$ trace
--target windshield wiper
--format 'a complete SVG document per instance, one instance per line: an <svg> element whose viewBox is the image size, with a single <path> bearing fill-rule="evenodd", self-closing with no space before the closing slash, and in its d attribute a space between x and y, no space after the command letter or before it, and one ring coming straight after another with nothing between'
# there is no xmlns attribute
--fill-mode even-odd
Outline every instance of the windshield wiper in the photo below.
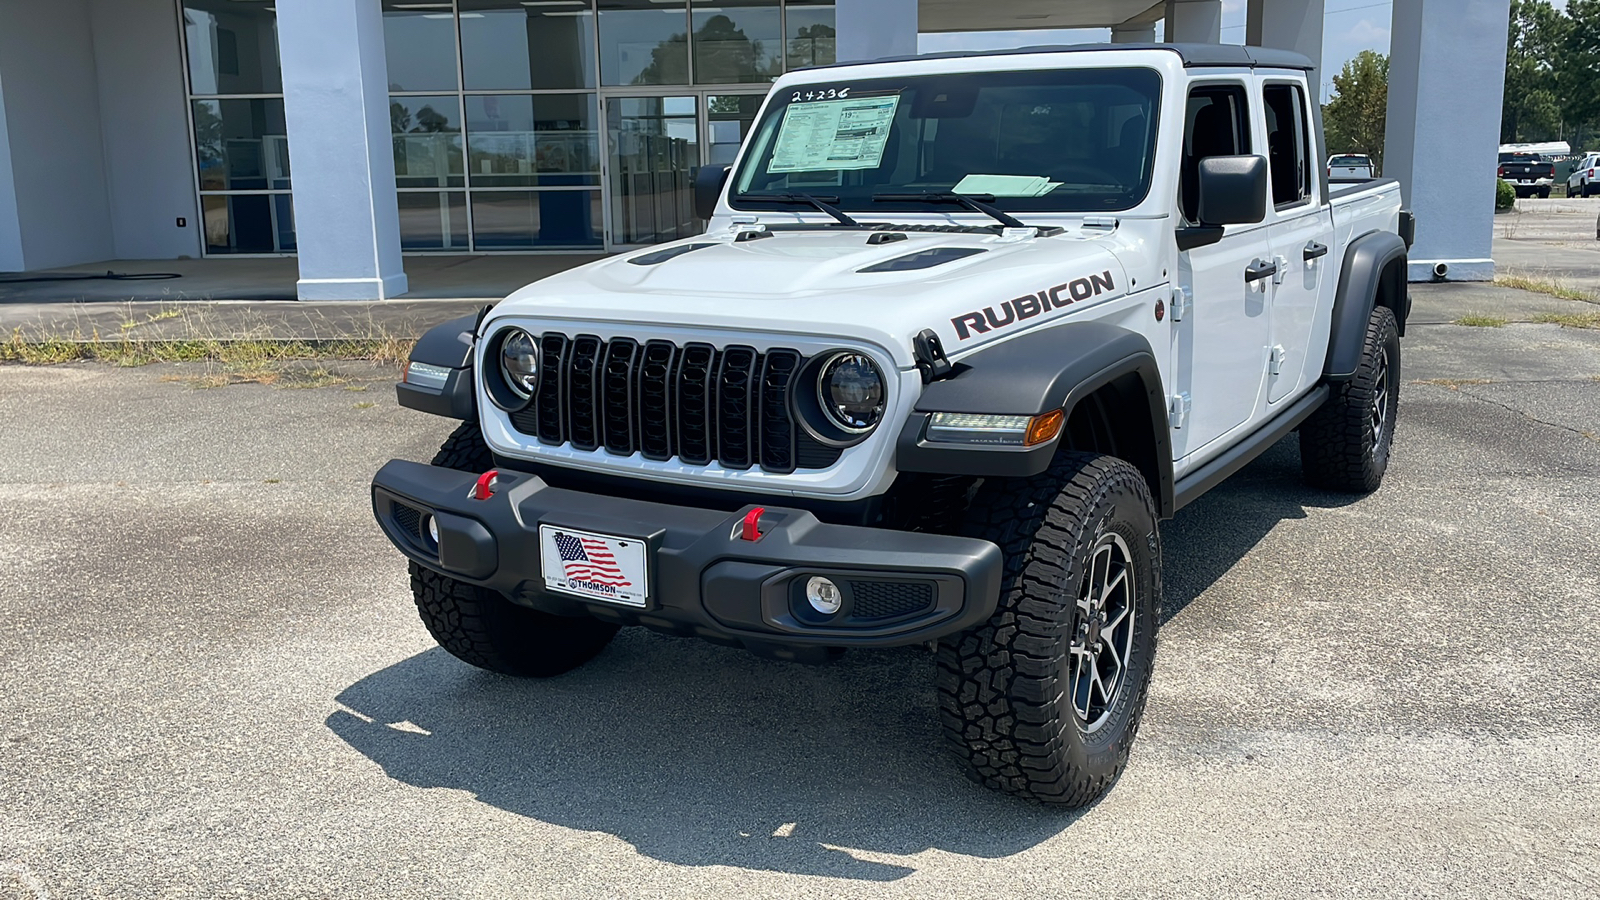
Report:
<svg viewBox="0 0 1600 900"><path fill-rule="evenodd" d="M1026 228L1030 227L991 204L996 198L991 194L967 194L952 192L919 192L917 193L882 193L873 195L872 199L877 202L904 202L938 204L956 204L987 215L1009 228Z"/></svg>
<svg viewBox="0 0 1600 900"><path fill-rule="evenodd" d="M749 201L768 201L781 203L806 204L830 216L842 224L851 227L859 227L859 223L851 217L831 204L839 202L838 196L819 196L803 193L781 193L777 194L747 194L742 199Z"/></svg>

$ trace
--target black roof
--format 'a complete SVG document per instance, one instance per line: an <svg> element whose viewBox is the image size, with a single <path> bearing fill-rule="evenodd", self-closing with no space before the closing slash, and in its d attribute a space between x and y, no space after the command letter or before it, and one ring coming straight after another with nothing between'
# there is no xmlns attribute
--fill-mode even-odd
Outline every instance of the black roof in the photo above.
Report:
<svg viewBox="0 0 1600 900"><path fill-rule="evenodd" d="M1145 43L1123 44L1094 43L1088 44L1035 46L1013 49L981 51L957 51L892 57L815 67L828 68L872 63L1045 53L1103 52L1142 50L1164 50L1177 53L1186 67L1274 68L1308 70L1315 68L1308 57L1293 51L1228 44L1190 43Z"/></svg>

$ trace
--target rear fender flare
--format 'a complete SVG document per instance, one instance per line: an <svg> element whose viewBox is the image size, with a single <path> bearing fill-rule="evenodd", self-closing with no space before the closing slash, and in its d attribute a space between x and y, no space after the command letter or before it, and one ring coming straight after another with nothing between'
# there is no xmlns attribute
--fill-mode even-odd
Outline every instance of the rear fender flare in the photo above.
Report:
<svg viewBox="0 0 1600 900"><path fill-rule="evenodd" d="M1352 378L1360 361L1368 323L1386 276L1399 282L1388 286L1390 293L1397 297L1394 311L1402 335L1409 310L1409 296L1406 283L1407 248L1402 237L1391 232L1372 232L1352 241L1344 256L1333 306L1329 344L1324 367L1324 380L1331 382L1341 382Z"/></svg>

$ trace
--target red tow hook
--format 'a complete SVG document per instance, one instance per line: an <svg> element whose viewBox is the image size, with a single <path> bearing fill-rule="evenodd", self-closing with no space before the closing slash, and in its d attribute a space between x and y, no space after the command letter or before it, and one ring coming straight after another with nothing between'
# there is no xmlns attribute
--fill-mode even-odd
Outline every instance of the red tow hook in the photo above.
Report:
<svg viewBox="0 0 1600 900"><path fill-rule="evenodd" d="M741 539L753 542L759 540L762 535L760 528L760 521L766 510L762 507L755 507L745 514L742 524Z"/></svg>
<svg viewBox="0 0 1600 900"><path fill-rule="evenodd" d="M498 470L489 470L479 477L470 495L472 499L481 501L489 499L493 496L493 491L499 476Z"/></svg>

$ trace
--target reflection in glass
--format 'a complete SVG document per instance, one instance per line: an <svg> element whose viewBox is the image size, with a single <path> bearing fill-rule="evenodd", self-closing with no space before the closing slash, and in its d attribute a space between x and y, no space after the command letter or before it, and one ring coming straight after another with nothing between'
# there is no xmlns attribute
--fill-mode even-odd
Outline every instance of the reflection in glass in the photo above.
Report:
<svg viewBox="0 0 1600 900"><path fill-rule="evenodd" d="M474 236L477 249L539 249L557 247L599 247L603 242L600 192L596 190L553 190L549 191L474 191L471 196Z"/></svg>
<svg viewBox="0 0 1600 900"><path fill-rule="evenodd" d="M630 244L653 243L695 235L702 230L693 210L693 177L699 166L699 140L694 97L644 98L611 98L607 99L608 135L611 170L612 226L616 242Z"/></svg>
<svg viewBox="0 0 1600 900"><path fill-rule="evenodd" d="M733 164L744 138L748 133L760 108L765 95L754 94L707 96L708 138L708 163L714 165Z"/></svg>
<svg viewBox="0 0 1600 900"><path fill-rule="evenodd" d="M436 97L396 96L390 98L390 111L397 185L401 187L460 187L464 185L464 170L459 98L453 95Z"/></svg>
<svg viewBox="0 0 1600 900"><path fill-rule="evenodd" d="M594 86L595 17L587 0L460 0L460 26L466 90L513 90L574 89Z"/></svg>
<svg viewBox="0 0 1600 900"><path fill-rule="evenodd" d="M470 152L469 171L473 187L588 185L599 185L599 152L594 95L585 94L556 95L476 95L467 97L466 117Z"/></svg>
<svg viewBox="0 0 1600 900"><path fill-rule="evenodd" d="M255 93L281 93L282 85L278 54L275 10L272 0L183 0L184 33L189 63L191 93L201 95Z"/></svg>
<svg viewBox="0 0 1600 900"><path fill-rule="evenodd" d="M402 249L407 251L452 250L466 251L468 246L466 207L466 193L461 191L441 192L403 192L398 193L399 216Z"/></svg>
<svg viewBox="0 0 1600 900"><path fill-rule="evenodd" d="M791 70L806 66L835 64L836 58L835 6L832 0L788 0L786 7L787 47L787 67Z"/></svg>
<svg viewBox="0 0 1600 900"><path fill-rule="evenodd" d="M203 195L201 199L204 233L207 254L268 254L295 251L296 245L291 194L253 195Z"/></svg>
<svg viewBox="0 0 1600 900"><path fill-rule="evenodd" d="M694 0L692 7L694 62L694 78L697 83L759 83L774 80L782 71L782 35L780 11L777 0Z"/></svg>
<svg viewBox="0 0 1600 900"><path fill-rule="evenodd" d="M599 0L599 29L602 85L687 84L689 80L688 65L688 15L686 2L656 2L652 0Z"/></svg>
<svg viewBox="0 0 1600 900"><path fill-rule="evenodd" d="M282 99L194 100L194 127L201 190L243 190L286 189L290 188L290 167Z"/></svg>
<svg viewBox="0 0 1600 900"><path fill-rule="evenodd" d="M456 30L450 2L405 2L401 0L383 0L383 12L389 91L455 91L458 86L456 51Z"/></svg>

